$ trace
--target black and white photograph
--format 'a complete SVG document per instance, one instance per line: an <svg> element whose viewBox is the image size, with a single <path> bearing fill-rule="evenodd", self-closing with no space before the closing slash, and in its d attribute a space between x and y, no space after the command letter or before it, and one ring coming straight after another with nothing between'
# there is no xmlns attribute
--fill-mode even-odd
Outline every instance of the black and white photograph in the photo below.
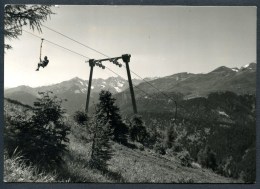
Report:
<svg viewBox="0 0 260 189"><path fill-rule="evenodd" d="M198 183L223 184L256 184L256 88L257 56L257 6L237 6L113 5L88 5L4 4L4 52L3 147L3 183L99 183L194 184Z"/></svg>

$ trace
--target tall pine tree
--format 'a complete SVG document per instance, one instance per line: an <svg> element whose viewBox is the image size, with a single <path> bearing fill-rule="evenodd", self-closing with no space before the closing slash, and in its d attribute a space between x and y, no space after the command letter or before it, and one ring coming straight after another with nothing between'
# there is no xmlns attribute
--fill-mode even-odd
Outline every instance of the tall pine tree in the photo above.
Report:
<svg viewBox="0 0 260 189"><path fill-rule="evenodd" d="M33 30L37 29L40 33L42 31L41 29L42 23L48 19L53 13L50 5L28 5L10 4L6 4L4 8L4 37L11 40L12 39L17 39L21 34L22 36L22 27L27 25ZM4 48L8 49L13 48L8 44L4 44Z"/></svg>
<svg viewBox="0 0 260 189"><path fill-rule="evenodd" d="M128 130L127 125L123 123L121 116L119 113L119 109L115 104L115 98L113 98L111 93L108 91L101 90L99 98L100 102L97 106L96 112L97 116L97 119L101 120L105 123L107 123L108 122L111 127L112 133L112 139L117 142L124 144L128 143L127 142L127 138Z"/></svg>
<svg viewBox="0 0 260 189"><path fill-rule="evenodd" d="M97 113L92 121L92 123L94 127L94 133L92 146L92 150L90 164L91 167L101 170L107 170L108 162L112 157L113 153L112 154L111 141L111 127L109 123L110 122L104 122L104 120L101 120L97 117L101 116Z"/></svg>

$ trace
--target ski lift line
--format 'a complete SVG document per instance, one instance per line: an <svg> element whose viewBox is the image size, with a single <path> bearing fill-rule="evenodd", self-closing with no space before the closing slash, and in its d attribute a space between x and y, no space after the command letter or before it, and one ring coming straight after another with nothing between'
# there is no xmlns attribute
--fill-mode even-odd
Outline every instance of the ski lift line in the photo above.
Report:
<svg viewBox="0 0 260 189"><path fill-rule="evenodd" d="M44 25L41 25L44 27L50 30L51 31L52 31L70 40L72 40L72 41L77 43L85 47L98 53L108 58L105 59L100 59L100 61L104 61L111 60L111 57L103 53L102 52L91 47L76 40L58 31ZM116 59L116 60L122 57L116 57L112 59Z"/></svg>
<svg viewBox="0 0 260 189"><path fill-rule="evenodd" d="M98 53L106 57L108 58L103 60L107 60L111 59L111 57L93 48L78 41L69 37L66 35L51 28L44 25L41 25L44 27L58 34L64 36L62 37L66 37L66 38L71 40L81 45ZM130 70L131 74L132 73L141 79L145 82L147 83L159 92L163 94L166 97L174 101L175 100L169 97L169 96L165 94L149 82L147 81L139 75L133 71ZM124 67L126 66L122 64Z"/></svg>
<svg viewBox="0 0 260 189"><path fill-rule="evenodd" d="M85 58L90 59L90 58L86 56L76 52L72 50L62 46L53 42L46 39L40 37L34 34L23 29L23 31L32 35L38 38L43 39L47 42L59 47L71 52Z"/></svg>
<svg viewBox="0 0 260 189"><path fill-rule="evenodd" d="M108 58L104 59L100 59L100 61L104 61L111 60L111 57L105 54L100 51L93 48L78 41L62 33L51 28L44 25L41 25L44 27L50 30L51 31L52 31L64 37L77 43L85 47L98 53ZM122 57L116 57L113 59L118 59Z"/></svg>
<svg viewBox="0 0 260 189"><path fill-rule="evenodd" d="M44 25L41 25L44 27L50 30L51 31L52 31L62 36L75 42L85 47L98 53L108 58L104 59L101 59L101 61L103 61L110 60L111 58L111 57L105 54L100 51L93 48L78 41L62 33L51 28ZM118 59L122 57L120 57L115 57L115 59Z"/></svg>
<svg viewBox="0 0 260 189"><path fill-rule="evenodd" d="M44 39L42 37L41 41L40 52L40 59L39 57L40 61L41 62L42 47L43 41Z"/></svg>
<svg viewBox="0 0 260 189"><path fill-rule="evenodd" d="M152 96L137 86L133 84L134 87L138 89L145 94L145 97L147 95L151 97L152 99L153 97ZM115 72L111 69L108 67L106 67L108 70L118 76L123 78L121 75ZM110 59L102 59L102 61L105 61ZM161 90L160 92L162 93ZM120 58L119 56L118 58Z"/></svg>
<svg viewBox="0 0 260 189"><path fill-rule="evenodd" d="M50 41L46 40L48 42L59 47L69 51L80 56L85 58L90 59L90 58L86 56L76 52L67 48L57 44Z"/></svg>
<svg viewBox="0 0 260 189"><path fill-rule="evenodd" d="M25 32L30 34L36 37L46 41L61 48L65 49L69 51L85 58L91 59L90 58L78 53L67 48L62 46L50 41L40 37L34 34L23 29L24 32L25 30ZM121 75L115 72L111 69L107 67L106 67L108 70L120 77L122 77ZM137 88L144 93L145 93L145 94L150 96L150 95L135 85L132 85L136 88ZM108 59L102 59L103 61L107 60L110 60L110 58L106 58ZM118 58L122 58L120 57L115 57L116 59Z"/></svg>
<svg viewBox="0 0 260 189"><path fill-rule="evenodd" d="M149 82L147 81L139 75L133 71L130 70L131 74L132 73L138 77L142 80L147 83L155 89L162 94L167 98L175 102L175 103L177 107L177 102L173 99L164 93L159 89L157 88ZM112 60L110 59L112 58L108 58L104 59L99 59L102 61ZM118 59L122 57L116 57L112 59ZM126 68L126 67L125 65L121 63L122 66ZM137 86L134 85L134 87L138 88L137 87ZM137 89L141 90L140 88Z"/></svg>
<svg viewBox="0 0 260 189"><path fill-rule="evenodd" d="M142 78L141 76L130 70L130 72L131 72L137 76L145 82L147 83L155 89L162 94L167 98L173 101L174 101L174 102L177 108L177 102L173 99L164 93L159 89L157 88L149 82ZM152 96L148 94L144 91L138 87L134 85L133 85L134 87L139 89L141 91L147 95L152 97ZM111 58L107 58L103 59L98 60L100 61L106 61L111 60ZM123 77L111 70L109 71L111 71L117 75L121 77ZM112 59L117 59L118 59L122 57L116 57ZM122 64L123 67L127 67L126 66Z"/></svg>
<svg viewBox="0 0 260 189"><path fill-rule="evenodd" d="M109 59L105 59L107 60L112 59L109 56L97 50L75 40L63 34L52 29L48 27L43 25L44 27L57 33L77 43L82 45L83 46L92 50L102 55L107 57ZM153 85L149 82L145 80L140 76L134 72L130 70L130 72L131 72L147 83L161 93L166 97L174 101L177 109L177 102L164 93L158 89ZM45 39L45 41L46 41L52 44L69 51L73 53L88 59L90 59L90 58L84 55L78 53L67 48L50 41ZM34 34L23 29L23 31L24 31L36 37L40 38L42 38ZM144 91L138 87L134 85L134 87L138 88L140 90L145 93L145 94L151 96ZM111 71L117 75L121 76L110 69L108 68Z"/></svg>
<svg viewBox="0 0 260 189"><path fill-rule="evenodd" d="M167 98L173 101L175 105L175 120L177 117L177 101L172 98L171 97L167 95L159 89L153 85L149 82L144 79L139 75L132 71L131 71L133 74L137 76L141 79L147 83L155 89L160 93L162 94ZM183 107L179 105L180 107L185 108ZM153 98L150 94L149 96L151 96Z"/></svg>
<svg viewBox="0 0 260 189"><path fill-rule="evenodd" d="M177 102L173 99L164 93L159 89L157 88L149 82L147 81L139 75L136 73L130 70L130 72L137 76L142 80L147 83L155 89L162 94L167 98L175 102L175 103L177 107ZM107 61L113 59L118 59L122 57L114 57L116 58L112 58L100 59L100 61ZM144 91L139 88L138 87L134 85L134 87L135 87L144 92ZM125 65L121 63L122 66L126 68L126 67ZM119 76L121 77L120 74Z"/></svg>
<svg viewBox="0 0 260 189"><path fill-rule="evenodd" d="M95 49L80 42L72 38L67 36L68 35L62 34L62 33L55 30L51 28L44 25L41 25L44 27L58 34L64 36L62 37L66 37L66 38L71 40L79 44L96 52L108 58L109 59L103 59L105 60L109 60L110 58L111 57ZM130 70L131 74L132 73L147 83L159 92L163 94L165 97L174 101L177 106L177 102L173 99L161 91L149 82L147 81L139 75L136 73ZM123 64L122 65L125 67Z"/></svg>
<svg viewBox="0 0 260 189"><path fill-rule="evenodd" d="M44 25L41 25L44 27L58 34L63 36L64 37L73 41L83 46L96 52L100 54L109 58L109 56L93 48L78 41L72 38L67 36L68 35L62 34L62 33L55 30L51 28Z"/></svg>
<svg viewBox="0 0 260 189"><path fill-rule="evenodd" d="M164 93L159 89L153 85L149 82L144 79L139 75L132 71L131 70L132 73L147 83L155 89L166 97L174 101L176 101Z"/></svg>

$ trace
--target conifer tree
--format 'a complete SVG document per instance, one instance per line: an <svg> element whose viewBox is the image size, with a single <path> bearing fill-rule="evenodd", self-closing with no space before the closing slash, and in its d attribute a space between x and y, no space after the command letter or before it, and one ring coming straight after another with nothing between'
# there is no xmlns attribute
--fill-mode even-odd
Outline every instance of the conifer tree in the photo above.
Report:
<svg viewBox="0 0 260 189"><path fill-rule="evenodd" d="M198 154L198 161L203 167L210 168L214 170L215 170L217 166L216 157L216 153L211 149L209 145L206 145L204 149L200 150L200 152Z"/></svg>
<svg viewBox="0 0 260 189"><path fill-rule="evenodd" d="M12 125L13 129L10 131L14 139L11 146L16 147L20 150L25 158L31 162L36 164L40 167L47 170L52 169L59 166L63 162L62 157L64 153L67 149L67 145L69 141L68 136L70 130L69 126L65 123L64 110L61 106L62 100L55 96L51 96L51 92L40 92L40 96L34 104L35 106L33 115L30 118L17 115L7 121ZM10 149L11 152L15 149Z"/></svg>
<svg viewBox="0 0 260 189"><path fill-rule="evenodd" d="M110 127L111 125L112 135L112 139L117 142L124 144L128 143L127 142L127 136L128 130L127 126L123 123L121 116L119 113L119 109L115 104L115 98L113 98L111 93L108 91L101 90L99 98L100 101L98 105L97 106L96 113L98 117L96 118L103 121L104 123L109 122Z"/></svg>
<svg viewBox="0 0 260 189"><path fill-rule="evenodd" d="M138 116L136 115L132 117L131 122L130 136L133 141L138 141L136 142L144 143L146 137L148 137L148 133L141 117L142 116Z"/></svg>
<svg viewBox="0 0 260 189"><path fill-rule="evenodd" d="M91 167L101 170L107 170L108 162L112 157L113 154L111 146L111 127L109 123L109 122L104 123L104 120L98 118L100 114L96 114L92 122L92 123L94 127L94 133L92 146L92 150L90 164Z"/></svg>
<svg viewBox="0 0 260 189"><path fill-rule="evenodd" d="M54 14L51 9L51 5L27 5L9 4L4 6L4 36L9 39L17 39L21 34L22 36L22 27L27 25L33 30L35 29L41 32L41 24L52 14ZM13 48L8 44L4 44L4 48L8 49Z"/></svg>

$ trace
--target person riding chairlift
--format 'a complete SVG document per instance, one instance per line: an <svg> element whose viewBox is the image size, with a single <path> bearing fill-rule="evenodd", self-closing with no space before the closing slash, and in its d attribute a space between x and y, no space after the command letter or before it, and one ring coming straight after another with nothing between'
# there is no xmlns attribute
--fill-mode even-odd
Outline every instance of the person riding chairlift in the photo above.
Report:
<svg viewBox="0 0 260 189"><path fill-rule="evenodd" d="M38 69L37 67L36 71L39 71L39 68L42 67L44 68L45 67L48 65L49 61L47 57L48 56L45 56L43 62L40 58L40 63L38 63Z"/></svg>

